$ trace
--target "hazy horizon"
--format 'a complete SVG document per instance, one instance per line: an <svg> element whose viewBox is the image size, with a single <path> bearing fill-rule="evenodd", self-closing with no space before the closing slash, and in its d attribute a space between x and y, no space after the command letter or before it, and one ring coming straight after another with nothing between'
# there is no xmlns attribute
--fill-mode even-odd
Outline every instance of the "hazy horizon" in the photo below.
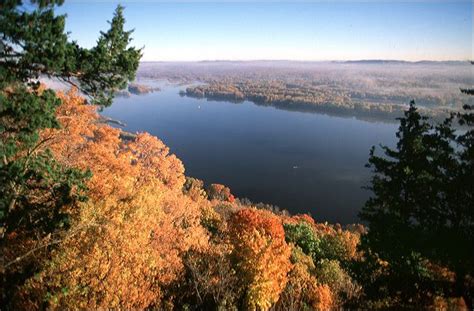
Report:
<svg viewBox="0 0 474 311"><path fill-rule="evenodd" d="M260 60L315 61L392 60L415 61L437 61L468 60L473 58L472 1L424 2L356 2L349 1L284 3L286 2L233 2L209 3L193 2L105 1L97 2L66 2L57 12L68 15L66 28L70 33L70 38L87 47L93 47L100 31L108 29L106 19L110 20L116 5L121 4L125 6L126 29L135 29L133 45L144 48L143 61L187 62L204 61L256 61Z"/></svg>

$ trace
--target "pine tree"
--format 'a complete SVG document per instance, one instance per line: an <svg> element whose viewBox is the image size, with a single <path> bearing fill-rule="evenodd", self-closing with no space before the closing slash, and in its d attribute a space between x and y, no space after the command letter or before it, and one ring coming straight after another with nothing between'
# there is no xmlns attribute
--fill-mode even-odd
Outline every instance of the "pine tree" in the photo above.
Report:
<svg viewBox="0 0 474 311"><path fill-rule="evenodd" d="M90 176L88 172L65 166L56 161L46 146L49 138L41 137L40 132L45 129L61 127L54 114L60 102L54 91L43 87L38 80L43 77L58 79L77 88L88 97L89 103L106 106L111 104L115 90L126 88L127 81L134 79L141 55L141 50L129 47L131 31L124 31L123 8L119 6L110 24L110 30L101 33L96 46L90 49L81 48L75 41L70 41L65 30L65 15L55 15L54 8L62 4L63 0L33 0L26 4L19 0L3 0L0 5L0 238L2 250L12 251L17 259L12 262L2 262L1 272L11 289L38 269L37 265L28 262L55 244L58 231L67 229L72 202L86 200L85 180ZM34 240L30 247L17 243L19 235ZM8 295L8 290L3 290L3 296Z"/></svg>
<svg viewBox="0 0 474 311"><path fill-rule="evenodd" d="M392 289L392 293L402 293L408 301L423 291L433 291L436 286L426 268L426 260L446 266L456 272L456 288L447 289L454 295L463 296L467 304L471 303L471 290L466 282L466 277L474 273L472 255L474 251L474 207L473 203L474 183L473 115L469 106L464 107L466 112L451 115L441 124L431 125L426 117L420 116L413 102L400 120L400 126L396 136L399 140L395 149L383 146L384 156L375 155L375 148L371 149L368 167L373 168L374 173L369 189L373 191L373 196L367 201L360 214L361 218L368 223L369 230L363 239L362 246L390 264L390 277L388 287ZM458 129L454 125L455 121L465 128Z"/></svg>

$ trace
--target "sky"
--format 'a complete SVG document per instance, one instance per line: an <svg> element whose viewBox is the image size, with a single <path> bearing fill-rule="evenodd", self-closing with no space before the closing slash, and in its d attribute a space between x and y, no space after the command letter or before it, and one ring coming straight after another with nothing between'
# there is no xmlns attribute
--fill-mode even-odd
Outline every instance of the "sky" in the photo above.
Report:
<svg viewBox="0 0 474 311"><path fill-rule="evenodd" d="M66 26L71 38L84 47L93 47L98 37L99 31L108 29L107 20L111 20L115 7L120 3L125 6L126 29L134 29L133 46L144 47L143 61L251 60L308 60L312 61L374 59L395 59L412 61L423 60L465 60L473 58L473 5L471 0L455 1L373 1L357 2L348 0L344 1L264 2L206 2L194 1L190 2L134 1L73 1L65 2L56 12L68 15Z"/></svg>

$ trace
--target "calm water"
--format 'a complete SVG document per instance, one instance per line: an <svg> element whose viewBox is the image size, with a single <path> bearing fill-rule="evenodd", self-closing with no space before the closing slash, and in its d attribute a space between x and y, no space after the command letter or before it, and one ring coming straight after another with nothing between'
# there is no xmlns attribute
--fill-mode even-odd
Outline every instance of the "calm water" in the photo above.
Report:
<svg viewBox="0 0 474 311"><path fill-rule="evenodd" d="M178 95L179 90L186 87L164 86L161 92L127 98L117 98L112 106L104 110L103 114L123 121L128 125L124 129L132 132L147 131L162 139L184 163L187 175L199 178L208 183L220 183L229 186L236 196L249 198L253 201L269 203L288 210L293 213L309 213L318 221L349 223L358 222L357 213L371 193L360 188L367 184L371 171L363 166L367 161L370 147L381 142L390 145L395 143L396 124L366 122L350 118L331 117L326 115L279 110L275 108L258 106L250 102L239 104L182 97Z"/></svg>

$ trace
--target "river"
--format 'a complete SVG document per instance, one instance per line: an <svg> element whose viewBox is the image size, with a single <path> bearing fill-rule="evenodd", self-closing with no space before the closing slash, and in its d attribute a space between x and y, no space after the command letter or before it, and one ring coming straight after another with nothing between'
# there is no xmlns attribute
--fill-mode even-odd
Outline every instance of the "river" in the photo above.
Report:
<svg viewBox="0 0 474 311"><path fill-rule="evenodd" d="M126 122L125 130L132 132L146 131L161 138L184 163L187 175L201 179L206 183L219 183L227 185L237 197L248 198L254 202L263 202L274 205L293 213L310 213L317 221L347 224L359 221L357 214L371 193L361 187L368 185L371 170L364 167L368 159L370 146L382 143L391 146L395 144L396 123L371 122L347 117L338 117L306 112L289 111L257 105L247 101L238 104L224 101L210 101L179 96L178 92L186 87L160 83L162 91L143 95L133 95L127 98L116 98L112 106L103 110L102 114Z"/></svg>

